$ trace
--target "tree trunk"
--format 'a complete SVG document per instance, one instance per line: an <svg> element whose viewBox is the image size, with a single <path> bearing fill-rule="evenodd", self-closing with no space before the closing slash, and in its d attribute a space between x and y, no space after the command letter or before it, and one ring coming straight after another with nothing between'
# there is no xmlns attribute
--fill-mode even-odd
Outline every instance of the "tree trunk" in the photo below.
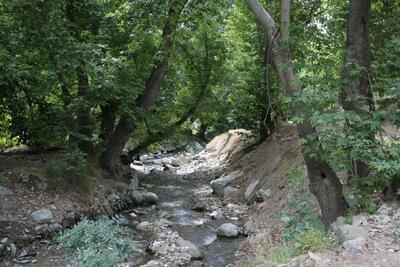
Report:
<svg viewBox="0 0 400 267"><path fill-rule="evenodd" d="M339 100L345 111L353 112L361 116L369 118L369 111L374 109L373 95L370 89L371 77L371 57L369 35L369 22L370 16L371 0L351 0L349 12L347 34L347 46L346 63L342 71L342 79L344 83L341 88ZM360 160L352 160L352 173L350 176L354 178L367 176L369 172L368 166ZM350 121L347 121L347 127L356 131L362 131L362 129ZM356 82L352 81L352 77L351 73L354 68L361 68L360 72L356 78ZM371 134L368 138L373 139L375 134Z"/></svg>
<svg viewBox="0 0 400 267"><path fill-rule="evenodd" d="M94 155L94 149L93 144L90 140L92 137L93 132L92 129L93 128L90 121L90 110L89 106L86 102L88 101L88 97L89 83L88 77L84 68L84 63L83 61L77 69L78 83L78 95L81 99L81 102L78 108L77 112L77 116L78 132L80 136L78 146L80 150L84 152L88 155Z"/></svg>
<svg viewBox="0 0 400 267"><path fill-rule="evenodd" d="M162 37L164 42L163 55L161 59L156 59L152 72L146 84L146 87L142 94L136 99L136 106L146 112L154 103L167 69L170 51L172 44L172 33L177 26L179 17L185 5L186 0L175 0L177 1L172 1L163 31ZM106 146L106 149L102 155L100 161L101 166L111 174L115 174L119 161L119 157L123 150L126 143L136 128L136 124L130 115L127 114L122 116L109 141Z"/></svg>
<svg viewBox="0 0 400 267"><path fill-rule="evenodd" d="M102 141L102 144L105 145L107 144L113 133L115 126L116 119L116 115L118 108L118 104L115 102L112 102L108 103L104 104L106 105L101 106L101 121L100 134L99 136Z"/></svg>
<svg viewBox="0 0 400 267"><path fill-rule="evenodd" d="M308 172L310 184L310 191L317 197L322 213L322 219L325 225L331 224L338 217L344 215L347 208L347 204L342 193L342 185L333 169L324 161L317 159L311 158L305 153L303 153ZM246 0L248 6L260 24L265 28L272 47L273 56L279 79L280 84L288 96L294 97L302 92L302 88L295 83L295 76L292 67L283 67L287 60L290 64L290 55L288 46L283 45L278 41L283 40L287 40L289 31L288 28L279 32L273 19L265 10L261 5L258 0ZM308 121L306 117L304 122L296 126L297 127L300 138L306 138L311 134L315 134L315 130ZM289 24L287 12L290 10L289 5L290 1L286 0L281 0L282 5L281 10L282 27L286 28ZM294 103L293 110L299 114L303 114L303 106Z"/></svg>

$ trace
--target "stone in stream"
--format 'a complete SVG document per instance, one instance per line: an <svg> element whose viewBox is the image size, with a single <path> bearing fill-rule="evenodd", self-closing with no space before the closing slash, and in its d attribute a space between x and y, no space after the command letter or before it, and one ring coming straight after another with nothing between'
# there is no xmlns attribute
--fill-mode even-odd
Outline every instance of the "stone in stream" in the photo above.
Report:
<svg viewBox="0 0 400 267"><path fill-rule="evenodd" d="M143 203L149 205L151 205L157 203L159 199L157 195L155 193L149 192L142 192L141 194L143 198Z"/></svg>
<svg viewBox="0 0 400 267"><path fill-rule="evenodd" d="M203 212L205 211L207 207L205 203L201 202L197 202L193 204L191 208L191 210L193 210L199 212Z"/></svg>
<svg viewBox="0 0 400 267"><path fill-rule="evenodd" d="M180 247L185 249L190 255L192 260L200 259L203 257L202 253L198 247L191 242L182 238L183 237L179 237L176 242L176 245Z"/></svg>
<svg viewBox="0 0 400 267"><path fill-rule="evenodd" d="M148 231L151 224L151 223L147 221L142 221L144 222L139 223L136 227L137 230L142 231Z"/></svg>
<svg viewBox="0 0 400 267"><path fill-rule="evenodd" d="M142 195L139 191L131 191L130 194L131 198L135 203L135 204L139 205L143 203L144 199Z"/></svg>
<svg viewBox="0 0 400 267"><path fill-rule="evenodd" d="M11 189L10 191L8 188L1 186L0 187L0 198L5 198L11 195L12 195Z"/></svg>
<svg viewBox="0 0 400 267"><path fill-rule="evenodd" d="M164 265L160 262L155 260L150 260L150 261L145 264L146 265L142 265L139 267L161 267Z"/></svg>
<svg viewBox="0 0 400 267"><path fill-rule="evenodd" d="M232 183L241 177L242 174L241 171L235 171L231 173L223 176L215 180L211 181L210 185L213 190L214 193L221 197L225 196L224 195L225 188L230 184Z"/></svg>
<svg viewBox="0 0 400 267"><path fill-rule="evenodd" d="M37 222L43 223L51 221L53 219L53 215L51 211L49 209L43 208L36 211L31 214L32 218Z"/></svg>
<svg viewBox="0 0 400 267"><path fill-rule="evenodd" d="M138 182L138 178L134 176L133 176L128 187L128 190L132 192L135 191L137 191L139 186Z"/></svg>
<svg viewBox="0 0 400 267"><path fill-rule="evenodd" d="M218 228L217 233L218 236L227 237L237 237L239 233L239 230L237 226L231 223L224 223Z"/></svg>

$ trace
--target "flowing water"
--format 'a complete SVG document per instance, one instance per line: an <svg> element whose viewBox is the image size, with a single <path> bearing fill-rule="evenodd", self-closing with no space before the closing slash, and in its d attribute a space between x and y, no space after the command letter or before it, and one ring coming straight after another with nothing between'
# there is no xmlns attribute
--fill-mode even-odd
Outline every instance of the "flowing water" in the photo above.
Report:
<svg viewBox="0 0 400 267"><path fill-rule="evenodd" d="M156 209L149 214L145 215L140 219L150 221L165 218L173 222L171 229L176 232L185 239L190 241L200 248L204 256L202 260L206 267L221 267L233 262L235 258L234 254L237 250L242 237L236 238L225 238L217 237L216 230L221 223L229 222L229 220L212 220L207 213L211 211L199 212L191 210L194 195L197 189L195 183L190 179L197 174L182 176L167 172L156 172L144 176L140 181L152 185L151 191L155 193L159 196L159 202ZM205 178L204 184L208 184Z"/></svg>

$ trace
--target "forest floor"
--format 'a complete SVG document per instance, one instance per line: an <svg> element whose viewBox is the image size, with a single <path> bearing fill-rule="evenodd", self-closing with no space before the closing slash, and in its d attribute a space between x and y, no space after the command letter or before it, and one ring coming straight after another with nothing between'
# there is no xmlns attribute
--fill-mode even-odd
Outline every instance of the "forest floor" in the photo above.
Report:
<svg viewBox="0 0 400 267"><path fill-rule="evenodd" d="M317 204L308 190L306 174L298 140L294 128L289 126L258 146L249 146L253 141L249 133L243 130L236 130L216 137L202 152L195 154L153 154L145 155L131 165L135 179L139 180L138 191L144 193L151 192L156 194L157 202L146 205L125 205L125 197L130 187L126 183L105 179L102 172L95 170L90 171L90 183L95 185L89 190L81 191L76 189L66 190L63 184L55 183L47 178L43 166L52 159L62 157L58 152L36 155L14 153L0 156L0 266L67 266L66 254L58 249L52 238L57 232L70 227L85 216L94 218L102 214L123 213L129 218L129 225L141 247L134 251L122 266L207 266L211 267L234 266L272 266L270 261L274 250L282 245L280 237L293 223L303 220L294 206L293 201L305 207L310 214L319 215ZM340 242L329 251L319 251L312 248L286 258L281 266L400 266L400 207L396 204L383 204L376 214L361 214L345 218L339 218L332 228L331 234L332 240L337 240L340 233ZM229 233L218 228L228 222L234 237L226 237Z"/></svg>

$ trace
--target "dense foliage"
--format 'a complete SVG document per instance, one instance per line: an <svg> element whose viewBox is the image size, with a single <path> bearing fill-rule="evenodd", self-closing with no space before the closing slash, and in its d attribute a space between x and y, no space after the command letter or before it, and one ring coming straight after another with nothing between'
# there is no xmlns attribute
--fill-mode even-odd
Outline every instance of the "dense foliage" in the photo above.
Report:
<svg viewBox="0 0 400 267"><path fill-rule="evenodd" d="M95 221L91 220L85 219L80 222L71 229L66 230L55 238L61 248L68 253L72 261L82 267L101 266L108 267L124 261L135 247L135 242L133 239L133 233L129 228L121 226L122 223L126 223L126 219L122 217L116 217L112 219L106 218L100 218Z"/></svg>
<svg viewBox="0 0 400 267"><path fill-rule="evenodd" d="M350 179L346 191L360 199L359 207L366 208L368 196L380 192L400 179L400 139L387 135L387 129L396 129L400 123L400 28L397 21L400 14L400 0L378 0L372 2L368 36L371 49L371 65L366 67L348 56L348 32L349 2L339 0L292 0L290 25L280 20L280 1L261 1L264 7L278 23L282 23L281 32L286 26L290 31L290 38L281 42L283 49L290 51L290 66L296 74L296 81L302 89L300 94L289 96L283 92L271 46L273 42L251 14L245 1L190 1L58 0L51 1L1 0L0 8L0 150L20 143L38 151L58 147L80 150L97 161L101 157L104 168L113 173L115 163L124 148L136 148L131 156L152 144L183 135L205 139L232 128L245 128L253 130L264 139L288 121L300 125L305 121L310 122L315 131L302 140L306 155L327 162L334 171L348 171ZM374 106L362 112L347 109L339 99L345 88L358 86L360 78L367 76ZM365 165L369 169L366 175L357 174L357 164ZM292 107L297 105L302 107L302 113ZM348 95L348 99L360 97Z"/></svg>

